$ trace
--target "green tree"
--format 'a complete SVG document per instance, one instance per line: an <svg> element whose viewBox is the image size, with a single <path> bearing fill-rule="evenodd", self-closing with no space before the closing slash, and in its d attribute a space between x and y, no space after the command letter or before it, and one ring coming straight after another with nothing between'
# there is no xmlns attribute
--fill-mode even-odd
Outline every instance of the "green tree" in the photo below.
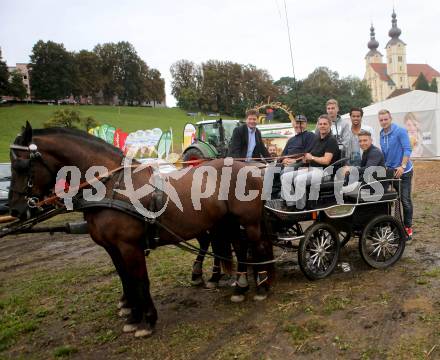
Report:
<svg viewBox="0 0 440 360"><path fill-rule="evenodd" d="M292 78L283 78L274 83L280 88L280 96L276 99L286 104L297 114L301 113L306 115L310 121L315 121L321 114L325 113L325 104L328 99L333 98L338 100L341 114L349 111L352 106L363 107L371 104L371 92L366 82L354 77L339 78L339 74L325 67L319 67L309 74L306 79L294 82Z"/></svg>
<svg viewBox="0 0 440 360"><path fill-rule="evenodd" d="M435 92L437 93L438 91L438 87L436 78L433 78L432 83L431 81L430 91Z"/></svg>
<svg viewBox="0 0 440 360"><path fill-rule="evenodd" d="M420 90L431 91L431 89L427 80L423 73L420 73L416 80L415 84L415 88L416 90Z"/></svg>
<svg viewBox="0 0 440 360"><path fill-rule="evenodd" d="M84 96L90 96L94 97L98 93L102 86L101 68L101 64L100 59L95 53L86 50L82 50L74 56L75 60L76 74L75 80L75 84L76 92Z"/></svg>
<svg viewBox="0 0 440 360"><path fill-rule="evenodd" d="M133 45L127 42L119 42L117 43L107 43L102 45L98 44L94 49L94 53L99 57L100 63L103 95L106 102L112 102L113 97L117 95L121 103L127 103L132 105L136 102L140 103L144 101L151 100L159 101L165 96L164 83L160 78L160 73L155 69L150 69L147 65L138 55ZM158 72L151 72L154 70Z"/></svg>
<svg viewBox="0 0 440 360"><path fill-rule="evenodd" d="M21 100L23 100L27 95L27 91L26 87L23 82L23 75L18 71L16 70L11 73L11 78L9 84L9 89L8 94Z"/></svg>
<svg viewBox="0 0 440 360"><path fill-rule="evenodd" d="M6 62L2 61L2 57L1 50L0 51L0 95L7 95L9 88L9 74Z"/></svg>
<svg viewBox="0 0 440 360"><path fill-rule="evenodd" d="M58 127L75 128L79 128L83 129L87 131L91 128L96 127L98 124L96 120L91 116L85 117L81 117L80 111L67 108L63 108L55 111L50 119L44 123L44 127Z"/></svg>
<svg viewBox="0 0 440 360"><path fill-rule="evenodd" d="M149 86L148 84L150 94L150 98L154 103L155 107L156 103L161 102L165 99L165 82L163 78L161 78L161 74L158 70L154 69L150 69L148 73Z"/></svg>
<svg viewBox="0 0 440 360"><path fill-rule="evenodd" d="M176 99L179 107L195 110L193 107L193 101L197 102L197 107L199 106L198 101L200 94L202 74L201 73L201 68L193 62L184 59L176 62L171 66L170 71L173 79L171 85L172 89L171 93ZM191 104L191 108L186 107L187 104ZM194 101L195 96L197 99Z"/></svg>
<svg viewBox="0 0 440 360"><path fill-rule="evenodd" d="M34 45L31 56L31 68L30 79L33 96L38 99L56 100L65 98L74 93L75 87L75 73L74 56L65 49L63 44L59 44L51 41L45 42L41 40Z"/></svg>

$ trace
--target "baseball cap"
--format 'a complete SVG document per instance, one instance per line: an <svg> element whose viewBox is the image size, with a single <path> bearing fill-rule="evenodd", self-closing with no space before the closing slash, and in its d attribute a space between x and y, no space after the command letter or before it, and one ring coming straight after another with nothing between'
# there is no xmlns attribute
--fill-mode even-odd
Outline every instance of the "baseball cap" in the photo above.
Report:
<svg viewBox="0 0 440 360"><path fill-rule="evenodd" d="M295 119L297 121L307 122L307 119L305 115L299 114L301 115L297 115Z"/></svg>

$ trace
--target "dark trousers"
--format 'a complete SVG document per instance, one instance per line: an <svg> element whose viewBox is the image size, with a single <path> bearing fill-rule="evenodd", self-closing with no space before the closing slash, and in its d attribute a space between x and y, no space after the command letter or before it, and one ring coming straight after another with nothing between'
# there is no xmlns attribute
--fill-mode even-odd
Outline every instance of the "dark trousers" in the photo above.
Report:
<svg viewBox="0 0 440 360"><path fill-rule="evenodd" d="M411 190L413 174L413 170L410 171L403 174L401 177L400 187L401 193L400 193L403 210L404 225L407 227L412 227L413 210L413 206L411 196Z"/></svg>

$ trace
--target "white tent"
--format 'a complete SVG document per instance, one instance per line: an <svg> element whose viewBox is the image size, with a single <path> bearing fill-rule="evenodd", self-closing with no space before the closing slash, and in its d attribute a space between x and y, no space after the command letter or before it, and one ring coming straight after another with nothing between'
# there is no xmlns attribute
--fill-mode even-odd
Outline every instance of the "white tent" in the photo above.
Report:
<svg viewBox="0 0 440 360"><path fill-rule="evenodd" d="M392 115L393 122L404 127L408 130L413 148L412 158L425 158L440 157L440 94L436 93L418 90L415 90L399 96L373 104L363 108L364 114L363 123L370 126L374 129L374 137L379 140L379 133L381 129L378 120L378 112L382 109L388 109ZM343 118L349 119L349 114L344 114Z"/></svg>

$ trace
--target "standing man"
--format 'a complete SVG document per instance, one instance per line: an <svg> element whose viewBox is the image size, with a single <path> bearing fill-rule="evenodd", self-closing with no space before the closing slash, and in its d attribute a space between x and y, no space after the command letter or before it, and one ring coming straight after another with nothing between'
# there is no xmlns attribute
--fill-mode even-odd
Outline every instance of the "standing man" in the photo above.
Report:
<svg viewBox="0 0 440 360"><path fill-rule="evenodd" d="M252 109L247 111L246 116L246 124L240 126L234 129L230 143L227 156L240 159L244 161L253 161L253 158L269 158L270 156L262 140L261 133L257 128L258 110Z"/></svg>
<svg viewBox="0 0 440 360"><path fill-rule="evenodd" d="M350 126L348 121L342 119L338 113L339 112L339 108L337 100L333 99L329 99L326 103L326 111L328 116L332 122L331 130L333 135L335 136L338 143L343 145L345 151L349 147L350 137Z"/></svg>
<svg viewBox="0 0 440 360"><path fill-rule="evenodd" d="M413 165L410 159L410 155L412 150L407 130L395 124L392 124L392 117L388 110L384 109L379 111L378 116L382 129L380 133L380 145L385 158L385 165L395 170L395 178L401 178L401 200L403 208L404 222L405 229L408 235L409 241L412 237L413 232L412 227L413 208L411 196L411 189L413 173Z"/></svg>
<svg viewBox="0 0 440 360"><path fill-rule="evenodd" d="M346 151L346 156L349 160L349 164L353 166L360 166L362 153L363 149L361 150L359 139L359 133L364 130L370 133L370 138L373 131L373 129L367 125L362 124L363 111L362 108L354 107L350 109L351 128L349 133L350 137Z"/></svg>

